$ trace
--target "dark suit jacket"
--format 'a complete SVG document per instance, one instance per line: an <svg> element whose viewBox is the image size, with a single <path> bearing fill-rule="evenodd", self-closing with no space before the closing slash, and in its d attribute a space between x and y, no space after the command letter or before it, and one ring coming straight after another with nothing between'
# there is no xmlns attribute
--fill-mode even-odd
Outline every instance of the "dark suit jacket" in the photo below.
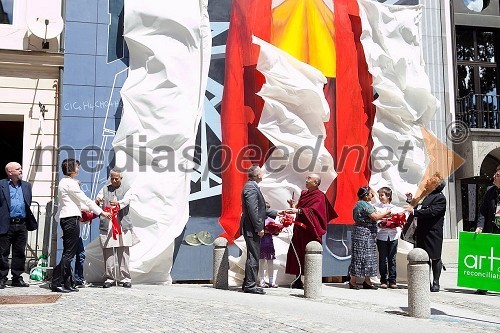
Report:
<svg viewBox="0 0 500 333"><path fill-rule="evenodd" d="M243 234L249 237L253 237L259 232L264 229L264 223L268 215L269 217L275 218L277 214L276 210L267 210L265 200L256 182L252 180L248 180L245 184L242 191L242 211L241 222L242 234Z"/></svg>
<svg viewBox="0 0 500 333"><path fill-rule="evenodd" d="M495 216L497 203L497 187L492 185L487 191L484 196L480 209L477 223L477 227L483 228L483 232L488 233L500 234L500 228L497 227L493 221L495 220Z"/></svg>
<svg viewBox="0 0 500 333"><path fill-rule="evenodd" d="M0 180L0 234L4 234L8 232L9 227L10 223L10 209L11 203L9 187L9 179ZM30 207L32 202L32 188L30 183L25 181L21 181L21 186L24 198L25 207L26 211L26 220L27 218L26 226L28 231L36 230L38 228L38 224L36 219L33 214Z"/></svg>
<svg viewBox="0 0 500 333"><path fill-rule="evenodd" d="M444 181L442 184L438 185L436 189L426 196L422 202L420 209L414 209L414 216L418 218L416 232L415 230L416 240L416 247L424 249L428 254L431 259L440 259L442 251L443 235L444 218L446 211L446 198L442 192L445 186Z"/></svg>

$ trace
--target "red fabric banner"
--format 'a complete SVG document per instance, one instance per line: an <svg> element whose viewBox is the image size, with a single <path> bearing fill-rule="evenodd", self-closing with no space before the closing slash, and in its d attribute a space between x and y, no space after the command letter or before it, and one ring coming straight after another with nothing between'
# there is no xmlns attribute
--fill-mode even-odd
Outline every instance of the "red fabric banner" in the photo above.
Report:
<svg viewBox="0 0 500 333"><path fill-rule="evenodd" d="M251 43L252 34L266 41L270 41L272 19L271 0L258 1L244 0L234 0L232 4L229 32L226 47L226 66L221 115L222 145L231 149L223 158L230 161L222 173L222 210L219 222L224 230L223 236L230 242L240 236L241 190L247 178L246 169L253 164L263 164L267 152L272 145L257 129L263 106L263 100L255 94L261 89L265 79L255 68L259 53L259 48ZM371 87L371 76L368 72L362 46L359 40L361 29L358 6L356 0L334 1L334 19L337 68L337 78L329 78L324 90L331 110L330 120L325 125L327 136L324 144L335 160L338 176L325 194L339 216L330 222L342 224L352 224L352 210L357 200L356 192L358 188L368 184L370 175L371 129L374 120L373 91Z"/></svg>
<svg viewBox="0 0 500 333"><path fill-rule="evenodd" d="M346 224L353 224L352 209L358 199L356 193L359 187L367 185L370 178L370 154L373 144L371 137L371 128L373 124L375 113L375 108L373 104L373 90L371 86L372 80L367 67L362 46L360 42L361 24L358 5L356 0L334 1L335 41L337 56L336 97L336 151L334 157L336 162L338 175L335 181L335 196L334 209L338 216L333 223Z"/></svg>
<svg viewBox="0 0 500 333"><path fill-rule="evenodd" d="M265 81L263 76L255 69L259 53L259 48L252 44L252 34L266 41L270 41L271 13L271 0L260 1L244 0L234 0L232 6L229 31L226 46L226 66L223 97L221 111L221 121L222 145L230 148L230 162L222 173L222 209L220 223L225 232L222 236L227 238L230 243L240 235L241 191L247 179L246 169L253 164L263 164L267 152L271 144L257 128L264 102L256 93L260 90Z"/></svg>

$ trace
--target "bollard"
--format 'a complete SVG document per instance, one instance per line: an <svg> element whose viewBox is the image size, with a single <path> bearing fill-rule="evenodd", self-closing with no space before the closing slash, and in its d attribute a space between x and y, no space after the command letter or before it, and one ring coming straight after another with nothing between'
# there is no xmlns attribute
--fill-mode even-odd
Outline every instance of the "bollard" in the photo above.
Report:
<svg viewBox="0 0 500 333"><path fill-rule="evenodd" d="M227 241L224 237L219 237L214 241L213 264L213 287L217 289L228 289L228 275L229 265L228 256Z"/></svg>
<svg viewBox="0 0 500 333"><path fill-rule="evenodd" d="M307 298L320 298L322 293L322 245L316 241L311 241L306 246L304 269L304 296Z"/></svg>
<svg viewBox="0 0 500 333"><path fill-rule="evenodd" d="M431 313L430 308L430 295L429 272L429 257L426 251L419 248L415 248L408 253L407 258L409 262L407 266L408 284L408 313L410 317L423 318L429 318Z"/></svg>

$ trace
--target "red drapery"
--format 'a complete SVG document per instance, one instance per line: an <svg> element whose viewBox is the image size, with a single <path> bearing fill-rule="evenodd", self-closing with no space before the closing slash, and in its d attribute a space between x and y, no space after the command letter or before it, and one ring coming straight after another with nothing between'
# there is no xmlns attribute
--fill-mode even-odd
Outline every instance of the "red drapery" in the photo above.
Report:
<svg viewBox="0 0 500 333"><path fill-rule="evenodd" d="M368 184L370 176L370 154L373 144L371 137L371 129L374 120L375 108L373 104L373 90L371 86L372 80L367 67L362 46L359 39L361 32L361 24L358 5L356 0L345 0L341 1L334 1L334 11L335 41L337 56L336 98L336 151L334 157L337 167L338 176L335 181L335 199L334 208L339 217L333 222L344 224L352 224L352 210L357 200L356 192L360 187Z"/></svg>
<svg viewBox="0 0 500 333"><path fill-rule="evenodd" d="M270 41L271 21L271 0L260 1L244 0L234 0L232 4L230 25L226 47L226 69L221 114L222 145L230 147L231 158L229 165L222 173L222 213L219 221L225 232L222 236L232 241L240 235L241 191L247 178L246 169L255 163L261 165L264 161L264 156L271 144L257 129L264 101L256 94L261 88L266 79L255 69L259 53L259 48L251 43L252 34L266 41ZM254 155L247 149L253 145L263 153ZM246 157L242 157L246 150Z"/></svg>
<svg viewBox="0 0 500 333"><path fill-rule="evenodd" d="M257 62L259 49L251 41L252 34L266 41L270 41L272 18L271 1L234 0L232 4L229 33L226 45L226 67L221 116L222 144L230 148L230 162L222 174L222 210L220 223L224 230L224 236L231 242L239 236L241 205L241 190L247 178L245 170L253 163L262 164L271 144L257 129L264 101L256 94L261 88L265 79L255 68ZM337 58L337 78L329 78L324 90L331 110L330 121L325 124L327 135L325 145L336 161L338 176L326 193L338 216L332 223L352 224L352 208L357 200L356 193L358 188L368 183L370 175L370 162L369 157L372 146L371 133L375 111L373 104L373 91L371 87L371 76L368 72L360 39L361 25L358 6L356 0L334 1L335 11L334 15L335 39ZM248 148L253 146L260 152L255 155Z"/></svg>

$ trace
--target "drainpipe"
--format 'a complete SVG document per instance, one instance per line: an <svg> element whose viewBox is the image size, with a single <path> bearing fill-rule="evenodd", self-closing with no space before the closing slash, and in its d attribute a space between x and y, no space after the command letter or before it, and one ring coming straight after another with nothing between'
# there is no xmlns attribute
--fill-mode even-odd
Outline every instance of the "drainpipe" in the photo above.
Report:
<svg viewBox="0 0 500 333"><path fill-rule="evenodd" d="M65 36L66 16L66 0L61 0L61 16L63 20L64 24L63 29L60 35L60 44L59 51L60 53L64 53L65 45Z"/></svg>
<svg viewBox="0 0 500 333"><path fill-rule="evenodd" d="M59 172L60 136L61 132L60 129L62 109L62 103L60 102L63 91L63 80L64 68L60 66L59 71L58 80L55 84L56 88L56 93L54 125L53 153L52 158L52 162L53 170L51 184L52 182L51 197L51 215L48 220L49 222L49 236L47 252L49 255L49 267L56 267L57 245L57 223L54 218L58 201L57 194L59 179ZM66 0L61 0L61 17L63 18L64 28L60 36L59 48L59 52L64 54L66 14Z"/></svg>
<svg viewBox="0 0 500 333"><path fill-rule="evenodd" d="M462 126L456 122L456 89L457 85L456 66L456 32L454 20L454 9L453 0L448 1L444 1L445 29L446 36L450 36L450 40L446 44L447 64L445 72L448 77L449 87L448 95L449 111L445 113L447 127L454 128ZM451 239L458 239L458 233L463 227L461 203L461 184L460 179L456 179L453 173L449 179L449 184L455 186L449 186L449 192L450 232ZM458 143L453 142L446 134L447 145L452 148L455 153Z"/></svg>

